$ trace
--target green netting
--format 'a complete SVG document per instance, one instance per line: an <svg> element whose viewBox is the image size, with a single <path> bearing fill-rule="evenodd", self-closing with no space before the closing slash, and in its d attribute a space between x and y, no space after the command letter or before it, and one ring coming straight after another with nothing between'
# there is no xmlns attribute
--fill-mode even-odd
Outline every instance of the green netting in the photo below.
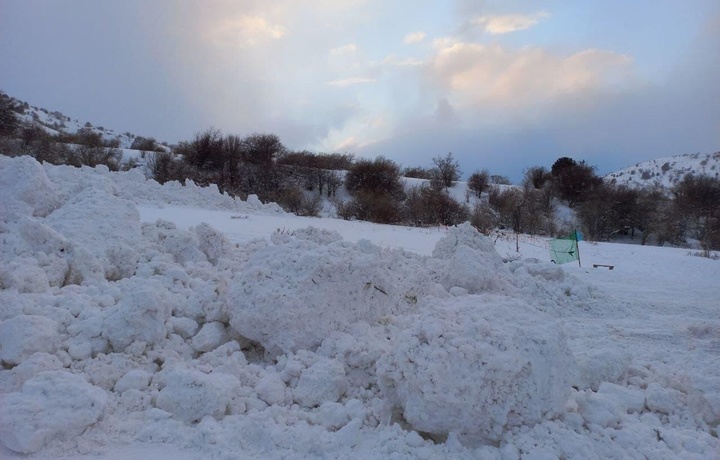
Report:
<svg viewBox="0 0 720 460"><path fill-rule="evenodd" d="M550 253L551 259L558 264L562 264L579 260L578 246L577 242L573 236L571 239L554 239L550 241Z"/></svg>

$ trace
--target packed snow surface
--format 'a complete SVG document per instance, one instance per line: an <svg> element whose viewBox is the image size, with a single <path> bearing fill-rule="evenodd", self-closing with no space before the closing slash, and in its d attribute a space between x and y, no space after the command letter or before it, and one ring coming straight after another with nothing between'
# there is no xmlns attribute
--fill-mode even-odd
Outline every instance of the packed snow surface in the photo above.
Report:
<svg viewBox="0 0 720 460"><path fill-rule="evenodd" d="M417 229L287 215L275 204L236 200L211 188L147 181L140 172L41 165L28 157L0 158L0 441L1 458L119 459L442 458L537 459L665 458L710 459L720 454L720 263L679 249L581 242L582 265L550 265L545 239L522 236L519 250L504 235L482 236L470 227ZM591 268L593 263L614 265L614 270Z"/></svg>

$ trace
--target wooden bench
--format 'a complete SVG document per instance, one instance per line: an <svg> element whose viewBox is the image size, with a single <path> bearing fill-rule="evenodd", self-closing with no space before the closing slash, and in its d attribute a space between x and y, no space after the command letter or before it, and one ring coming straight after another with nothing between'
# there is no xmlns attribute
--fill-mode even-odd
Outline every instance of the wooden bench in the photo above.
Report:
<svg viewBox="0 0 720 460"><path fill-rule="evenodd" d="M604 267L609 268L607 269L612 270L614 269L614 265L595 264L594 264L593 263L593 268Z"/></svg>

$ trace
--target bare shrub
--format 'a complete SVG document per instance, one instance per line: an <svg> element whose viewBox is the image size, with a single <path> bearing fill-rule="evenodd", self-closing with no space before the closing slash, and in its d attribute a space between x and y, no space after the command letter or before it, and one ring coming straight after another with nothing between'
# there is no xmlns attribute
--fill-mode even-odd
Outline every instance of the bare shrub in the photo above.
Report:
<svg viewBox="0 0 720 460"><path fill-rule="evenodd" d="M322 199L320 195L316 195L309 197L304 195L299 211L296 213L300 216L315 217L319 217L322 206Z"/></svg>
<svg viewBox="0 0 720 460"><path fill-rule="evenodd" d="M489 184L489 180L490 176L489 171L485 170L475 172L468 178L468 188L479 198L481 195L487 188Z"/></svg>
<svg viewBox="0 0 720 460"><path fill-rule="evenodd" d="M433 176L431 169L420 167L406 167L402 172L402 177L413 178L423 179L430 180Z"/></svg>
<svg viewBox="0 0 720 460"><path fill-rule="evenodd" d="M351 193L356 193L360 192L376 194L382 194L397 195L402 193L402 186L400 180L400 173L399 166L393 161L380 156L373 160L369 160L365 159L357 160L348 172L345 178L345 183L347 190Z"/></svg>
<svg viewBox="0 0 720 460"><path fill-rule="evenodd" d="M413 187L408 190L404 205L406 222L416 225L453 225L468 221L469 214L468 209L463 205L451 197L444 188L437 188L430 185L422 185Z"/></svg>
<svg viewBox="0 0 720 460"><path fill-rule="evenodd" d="M486 203L479 203L475 205L470 213L469 218L470 223L480 232L488 236L492 230L497 226L498 218L496 211L494 211L490 205Z"/></svg>
<svg viewBox="0 0 720 460"><path fill-rule="evenodd" d="M189 165L199 170L218 169L222 168L224 162L223 153L223 140L221 130L210 128L202 132L197 133L192 141L179 144L177 150L179 154L183 155L184 161Z"/></svg>
<svg viewBox="0 0 720 460"><path fill-rule="evenodd" d="M154 152L148 156L147 164L154 180L162 184L169 181L177 181L184 183L185 179L190 176L184 163L175 157L175 155L169 152Z"/></svg>
<svg viewBox="0 0 720 460"><path fill-rule="evenodd" d="M133 141L129 149L145 151L151 151L162 150L162 148L159 148L157 142L154 138L150 137L148 138L140 136L137 136Z"/></svg>

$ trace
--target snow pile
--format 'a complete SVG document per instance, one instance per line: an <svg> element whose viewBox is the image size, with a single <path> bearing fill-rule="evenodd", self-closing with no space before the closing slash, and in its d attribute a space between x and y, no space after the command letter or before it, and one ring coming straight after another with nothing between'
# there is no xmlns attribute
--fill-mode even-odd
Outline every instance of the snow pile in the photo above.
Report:
<svg viewBox="0 0 720 460"><path fill-rule="evenodd" d="M432 254L435 261L434 273L439 282L446 288L458 287L472 294L489 291L499 292L510 289L509 282L510 273L504 265L500 255L496 252L490 239L480 235L468 222L457 227L452 228L449 234L438 242Z"/></svg>
<svg viewBox="0 0 720 460"><path fill-rule="evenodd" d="M233 277L225 299L225 308L232 327L243 336L258 342L267 350L275 354L317 348L322 340L334 331L340 331L359 321L375 324L383 319L411 308L433 285L421 258L412 254L397 250L383 250L365 240L355 244L340 240L339 235L309 230L287 238L275 237L275 243L258 251L251 256L244 270Z"/></svg>
<svg viewBox="0 0 720 460"><path fill-rule="evenodd" d="M470 442L485 441L499 441L504 431L514 427L528 426L559 414L568 398L577 371L573 356L557 323L523 303L502 298L465 297L462 301L429 306L423 312L405 319L402 332L392 349L378 361L378 373L382 390L414 429L441 437L455 433Z"/></svg>
<svg viewBox="0 0 720 460"><path fill-rule="evenodd" d="M336 458L515 458L528 454L573 458L592 452L608 456L708 458L717 447L718 398L714 380L669 378L670 371L634 363L616 351L594 361L586 349L576 352L581 334L596 331L587 325L575 334L565 324L575 318L575 326L594 322L574 315L594 315L603 299L560 268L534 262L503 263L490 241L466 225L450 229L429 258L364 242L350 243L336 233L315 228L275 232L270 238L237 245L205 223L184 231L168 221L140 223L136 203L163 199L166 191L178 192L174 200L233 211L272 213L275 208L208 194L187 195L174 185L160 186L132 173L110 173L103 168L40 167L27 158L0 159L4 209L0 217L0 441L3 450L55 457L88 453L114 443L169 443L198 452L201 457L229 457L240 451L249 458L331 457ZM687 334L702 345L716 340L716 328L694 329ZM34 190L7 179L21 175L38 187ZM598 337L606 332L597 324Z"/></svg>
<svg viewBox="0 0 720 460"><path fill-rule="evenodd" d="M55 188L46 175L42 173L42 166L30 157L21 157L14 162L13 167L8 167L9 158L0 155L0 190L12 191L11 196L16 200L29 206L32 210L32 214L36 216L45 216L59 205ZM9 202L3 205L8 206Z"/></svg>
<svg viewBox="0 0 720 460"><path fill-rule="evenodd" d="M100 189L119 198L131 201L135 204L174 205L194 206L209 209L218 209L265 214L285 214L281 207L274 203L262 204L256 196L252 194L245 202L225 194L220 194L216 185L212 184L202 188L189 179L183 185L175 181L160 184L153 180L147 179L140 169L136 168L126 172L110 172L106 166L76 168L64 165L56 166L44 164L45 173L54 186L57 197L63 201L71 199L85 189L94 190ZM31 158L25 156L23 161L34 162ZM1 161L9 161L7 157Z"/></svg>

